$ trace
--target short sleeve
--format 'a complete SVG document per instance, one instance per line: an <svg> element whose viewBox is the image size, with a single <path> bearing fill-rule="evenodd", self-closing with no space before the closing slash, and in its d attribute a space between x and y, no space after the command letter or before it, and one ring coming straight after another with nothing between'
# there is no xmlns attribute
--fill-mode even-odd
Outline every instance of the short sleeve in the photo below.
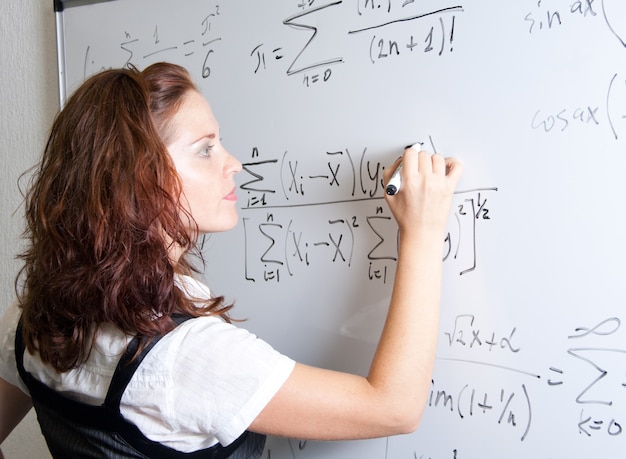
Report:
<svg viewBox="0 0 626 459"><path fill-rule="evenodd" d="M25 393L29 393L26 387L20 377L16 366L15 357L15 335L18 321L21 315L21 311L15 302L5 311L0 320L0 377L11 384L19 388Z"/></svg>
<svg viewBox="0 0 626 459"><path fill-rule="evenodd" d="M173 367L174 386L182 388L172 401L172 414L178 423L187 423L189 428L212 432L223 445L229 444L243 433L281 387L293 370L294 362L276 351L265 342L246 330L213 318L200 318L182 326L180 334L185 336L178 345L169 350L175 353Z"/></svg>
<svg viewBox="0 0 626 459"><path fill-rule="evenodd" d="M266 342L243 328L227 323L217 316L191 318L162 338L146 357L133 377L122 398L122 414L140 427L149 438L183 451L190 451L210 446L218 441L223 445L229 445L244 432L287 380L294 368L296 362L277 351ZM200 283L194 285L185 278L188 293L199 296L208 294L208 289Z"/></svg>

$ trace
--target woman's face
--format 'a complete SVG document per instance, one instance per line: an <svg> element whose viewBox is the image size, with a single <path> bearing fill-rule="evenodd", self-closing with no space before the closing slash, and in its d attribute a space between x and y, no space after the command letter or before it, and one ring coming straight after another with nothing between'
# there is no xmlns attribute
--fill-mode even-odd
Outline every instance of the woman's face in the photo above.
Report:
<svg viewBox="0 0 626 459"><path fill-rule="evenodd" d="M235 158L221 145L219 127L210 106L204 97L196 91L190 91L185 96L179 111L172 120L173 141L168 145L168 150L182 182L183 190L181 201L185 209L191 214L197 225L200 233L216 232L232 229L237 223L238 219L236 201L234 174L241 170L241 163Z"/></svg>

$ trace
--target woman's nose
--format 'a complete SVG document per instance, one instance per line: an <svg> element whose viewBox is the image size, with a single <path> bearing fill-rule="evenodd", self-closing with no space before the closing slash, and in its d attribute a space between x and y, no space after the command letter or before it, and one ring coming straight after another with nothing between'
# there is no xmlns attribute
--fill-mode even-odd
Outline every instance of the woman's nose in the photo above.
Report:
<svg viewBox="0 0 626 459"><path fill-rule="evenodd" d="M228 152L227 153L227 159L225 167L225 174L231 174L229 173L235 174L241 171L242 169L242 165L240 161Z"/></svg>

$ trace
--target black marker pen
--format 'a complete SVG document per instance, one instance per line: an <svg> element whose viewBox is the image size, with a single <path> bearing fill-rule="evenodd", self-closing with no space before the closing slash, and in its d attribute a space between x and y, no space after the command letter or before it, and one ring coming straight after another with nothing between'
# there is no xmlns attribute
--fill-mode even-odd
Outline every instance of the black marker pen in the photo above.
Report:
<svg viewBox="0 0 626 459"><path fill-rule="evenodd" d="M385 190L388 195L393 195L397 194L400 190L401 185L402 181L401 178L402 162L400 162L386 186ZM414 144L404 148L413 148L420 152L422 145L421 141Z"/></svg>

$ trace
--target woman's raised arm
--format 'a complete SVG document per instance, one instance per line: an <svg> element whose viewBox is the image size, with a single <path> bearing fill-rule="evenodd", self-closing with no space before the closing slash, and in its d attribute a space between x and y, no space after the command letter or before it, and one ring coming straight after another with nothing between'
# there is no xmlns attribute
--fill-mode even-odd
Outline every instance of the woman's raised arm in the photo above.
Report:
<svg viewBox="0 0 626 459"><path fill-rule="evenodd" d="M421 420L430 384L437 344L444 232L449 215L454 190L462 171L461 165L455 160L409 148L403 154L402 187L400 192L386 198L399 227L399 251L396 274L386 322L367 377L359 376L296 364L294 371L279 391L249 428L257 432L303 439L335 440L378 437L411 432L417 428ZM385 181L389 180L395 166L385 171Z"/></svg>

